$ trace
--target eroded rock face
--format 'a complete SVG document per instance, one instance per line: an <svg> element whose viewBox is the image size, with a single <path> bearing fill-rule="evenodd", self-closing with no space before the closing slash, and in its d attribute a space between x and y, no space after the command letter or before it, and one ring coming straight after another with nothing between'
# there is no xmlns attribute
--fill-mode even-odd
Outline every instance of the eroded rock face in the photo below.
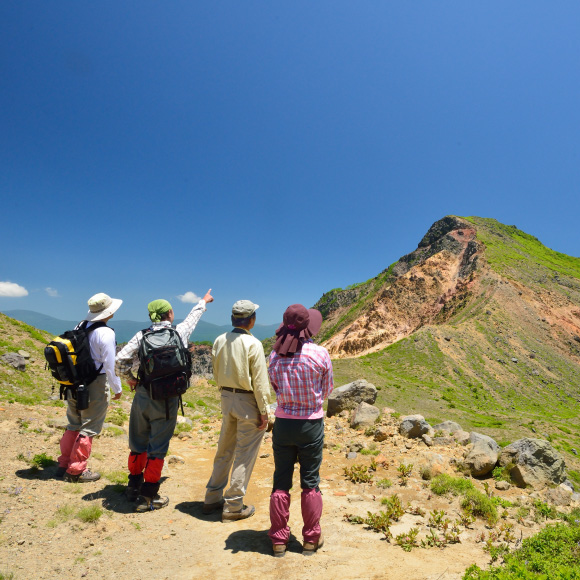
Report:
<svg viewBox="0 0 580 580"><path fill-rule="evenodd" d="M514 465L510 472L511 479L520 487L530 486L536 489L541 489L549 485L558 485L564 482L566 466L563 458L552 446L548 441L539 439L525 438L517 441L504 448L501 453L499 460L500 466Z"/></svg>
<svg viewBox="0 0 580 580"><path fill-rule="evenodd" d="M328 399L327 416L331 417L343 411L355 409L362 401L370 405L374 404L377 396L377 390L375 386L364 379L360 379L353 382L334 389Z"/></svg>
<svg viewBox="0 0 580 580"><path fill-rule="evenodd" d="M383 348L409 335L421 327L439 318L442 312L447 316L451 316L456 305L465 300L470 294L471 275L477 267L478 256L482 249L476 238L476 232L472 224L453 216L448 216L434 224L414 252L402 257L393 267L380 290L364 307L358 317L323 344L333 356L355 356ZM329 314L328 324L332 324L347 309L338 307L341 298L347 301L355 299L353 291L341 291L331 295L321 306ZM332 307L325 304L332 299Z"/></svg>

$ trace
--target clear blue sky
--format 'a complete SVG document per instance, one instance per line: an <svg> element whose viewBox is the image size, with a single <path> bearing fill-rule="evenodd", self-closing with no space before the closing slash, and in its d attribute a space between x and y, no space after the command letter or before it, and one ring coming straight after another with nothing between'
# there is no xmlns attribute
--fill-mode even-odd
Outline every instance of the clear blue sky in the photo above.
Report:
<svg viewBox="0 0 580 580"><path fill-rule="evenodd" d="M101 2L2 0L0 14L0 284L2 295L20 286L22 296L0 296L0 310L24 308L71 320L83 317L88 297L101 290L125 301L118 318L140 320L150 299L166 297L181 317L191 307L177 298L189 291L201 296L211 286L216 299L203 319L227 324L232 303L242 297L260 303L259 323L277 323L287 305L298 301L310 307L325 291L369 279L412 250L433 222L447 214L488 216L523 229L555 250L579 257L580 151L580 4L576 2L405 2L299 1L287 2L105 1Z"/></svg>

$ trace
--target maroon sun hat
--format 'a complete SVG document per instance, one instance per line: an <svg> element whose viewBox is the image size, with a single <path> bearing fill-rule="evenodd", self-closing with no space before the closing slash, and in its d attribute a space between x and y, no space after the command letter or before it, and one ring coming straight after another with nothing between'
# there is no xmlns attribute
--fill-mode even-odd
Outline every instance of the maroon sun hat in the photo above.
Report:
<svg viewBox="0 0 580 580"><path fill-rule="evenodd" d="M283 318L283 322L276 332L277 340L272 350L283 356L296 353L301 350L303 343L317 334L321 327L323 319L321 313L315 309L306 309L302 304L293 304L286 309Z"/></svg>

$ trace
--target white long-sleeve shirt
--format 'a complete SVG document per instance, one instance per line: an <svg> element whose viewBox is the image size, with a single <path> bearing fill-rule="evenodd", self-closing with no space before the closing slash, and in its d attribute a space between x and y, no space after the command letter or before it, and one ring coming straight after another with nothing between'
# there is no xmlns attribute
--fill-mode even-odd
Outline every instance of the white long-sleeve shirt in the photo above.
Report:
<svg viewBox="0 0 580 580"><path fill-rule="evenodd" d="M115 363L116 347L115 334L113 329L107 326L103 326L96 329L89 334L89 342L91 355L97 368L103 365L101 371L106 373L109 384L115 394L122 393L121 379L115 373ZM94 323L89 322L86 328L90 328Z"/></svg>

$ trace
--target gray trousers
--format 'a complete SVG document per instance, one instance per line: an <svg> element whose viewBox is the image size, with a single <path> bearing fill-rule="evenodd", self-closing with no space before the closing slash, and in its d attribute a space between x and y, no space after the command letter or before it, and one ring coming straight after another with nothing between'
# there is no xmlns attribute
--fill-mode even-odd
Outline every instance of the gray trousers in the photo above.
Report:
<svg viewBox="0 0 580 580"><path fill-rule="evenodd" d="M169 419L166 418L166 400L153 400L145 388L140 385L136 390L131 409L129 427L129 447L132 452L141 453L147 452L147 457L163 459L167 453L172 435L175 429L179 405L179 398L175 397L167 400L169 412Z"/></svg>
<svg viewBox="0 0 580 580"><path fill-rule="evenodd" d="M67 418L68 422L67 429L73 431L79 431L82 436L93 437L101 433L110 401L111 396L108 382L105 375L101 373L93 382L88 385L89 395L89 407L85 410L79 411L76 407L76 401L73 399L67 399Z"/></svg>
<svg viewBox="0 0 580 580"><path fill-rule="evenodd" d="M260 413L253 393L235 393L221 390L222 422L221 431L211 477L207 485L205 504L218 503L223 497L225 501L224 510L230 512L240 511L243 507L243 501L265 431L257 429L260 422ZM230 487L224 492L231 469L231 476Z"/></svg>

